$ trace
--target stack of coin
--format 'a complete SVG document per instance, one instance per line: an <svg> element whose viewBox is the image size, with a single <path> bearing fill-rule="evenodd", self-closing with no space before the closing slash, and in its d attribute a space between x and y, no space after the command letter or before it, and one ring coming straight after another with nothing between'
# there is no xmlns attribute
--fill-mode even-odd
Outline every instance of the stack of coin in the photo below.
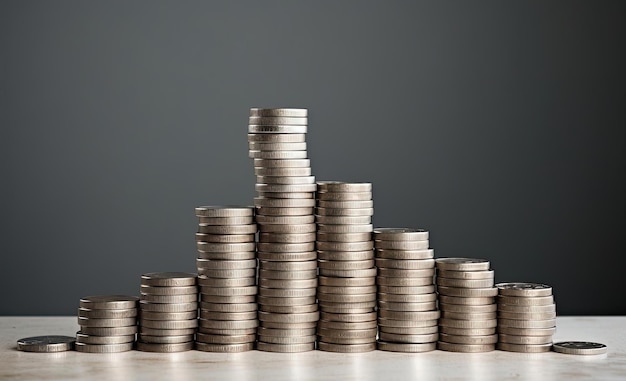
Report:
<svg viewBox="0 0 626 381"><path fill-rule="evenodd" d="M373 214L372 183L318 182L316 218L318 224L317 241L319 275L318 300L321 313L321 319L318 324L319 349L334 352L362 352L375 350L377 330L376 315L376 287L375 283L376 271L374 260L371 219Z"/></svg>
<svg viewBox="0 0 626 381"><path fill-rule="evenodd" d="M197 318L198 298L196 282L196 274L176 272L157 272L142 274L141 279L140 312L139 324L140 328L137 344L137 350L152 352L179 352L194 349L194 336L198 322Z"/></svg>
<svg viewBox="0 0 626 381"><path fill-rule="evenodd" d="M529 283L500 283L495 285L498 289L497 307L498 311L498 349L506 351L532 353L550 351L552 346L552 336L556 330L556 308L551 287L545 284Z"/></svg>
<svg viewBox="0 0 626 381"><path fill-rule="evenodd" d="M435 270L434 251L429 248L429 232L421 229L399 228L376 228L374 232L376 255L378 293L378 314L379 336L378 349L399 352L423 352L435 350L438 334L437 320L440 314L437 308L437 297L433 283Z"/></svg>
<svg viewBox="0 0 626 381"><path fill-rule="evenodd" d="M254 159L257 196L254 201L256 208L256 219L259 229L259 242L257 246L259 262L258 300L259 306L259 322L257 349L274 352L301 352L315 349L315 329L319 316L316 300L317 272L317 256L315 250L316 228L314 214L316 183L312 175L306 148L307 110L287 108L277 109L265 109L253 108L250 112L248 135L250 157Z"/></svg>
<svg viewBox="0 0 626 381"><path fill-rule="evenodd" d="M441 311L441 318L439 322L440 335L437 349L456 352L485 352L494 350L497 342L496 325L497 325L495 297L499 291L494 286L494 271L490 269L490 262L483 259L461 258L440 258L436 260L437 274L437 285L439 296L439 307Z"/></svg>
<svg viewBox="0 0 626 381"><path fill-rule="evenodd" d="M88 296L80 299L78 313L78 323L81 327L76 336L75 349L80 352L99 353L108 353L128 351L133 348L137 331L137 306L138 298L134 296L114 295L104 295L100 296Z"/></svg>
<svg viewBox="0 0 626 381"><path fill-rule="evenodd" d="M246 206L204 206L196 208L196 214L200 220L199 231L196 235L198 250L197 266L198 270L198 283L200 287L200 316L198 332L196 336L196 349L211 352L240 352L254 349L256 338L256 329L258 325L256 296L257 290L256 284L257 266L255 236L258 228L254 222L254 208Z"/></svg>

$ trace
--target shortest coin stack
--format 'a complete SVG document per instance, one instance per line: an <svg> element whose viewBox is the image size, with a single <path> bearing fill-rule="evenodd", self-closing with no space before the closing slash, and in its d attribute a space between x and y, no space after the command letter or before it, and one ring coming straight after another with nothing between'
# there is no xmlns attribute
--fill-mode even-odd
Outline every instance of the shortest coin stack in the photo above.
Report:
<svg viewBox="0 0 626 381"><path fill-rule="evenodd" d="M100 296L89 296L81 298L78 311L78 323L81 327L76 336L75 349L80 352L95 353L109 353L129 351L133 348L137 331L137 306L138 298L134 296L114 295L104 295Z"/></svg>
<svg viewBox="0 0 626 381"><path fill-rule="evenodd" d="M534 283L500 283L495 285L498 289L498 349L506 351L529 353L546 352L552 350L552 337L556 330L556 309L551 287L547 285Z"/></svg>
<svg viewBox="0 0 626 381"><path fill-rule="evenodd" d="M137 350L152 352L179 352L194 349L194 336L198 322L197 321L198 298L196 282L196 274L180 272L158 272L143 274L141 278L140 318L139 322L140 330L137 345Z"/></svg>
<svg viewBox="0 0 626 381"><path fill-rule="evenodd" d="M441 318L439 322L440 329L438 349L455 352L485 352L494 350L497 340L496 327L497 323L495 297L499 291L494 286L494 271L490 270L490 262L483 259L461 258L441 258L436 260L437 274L436 280L439 296L439 307L441 311Z"/></svg>
<svg viewBox="0 0 626 381"><path fill-rule="evenodd" d="M404 352L423 352L435 350L438 334L437 320L440 316L437 306L437 297L433 283L434 271L434 251L429 248L429 232L421 229L397 228L376 228L374 232L376 255L378 294L378 316L379 334L378 349L387 351Z"/></svg>

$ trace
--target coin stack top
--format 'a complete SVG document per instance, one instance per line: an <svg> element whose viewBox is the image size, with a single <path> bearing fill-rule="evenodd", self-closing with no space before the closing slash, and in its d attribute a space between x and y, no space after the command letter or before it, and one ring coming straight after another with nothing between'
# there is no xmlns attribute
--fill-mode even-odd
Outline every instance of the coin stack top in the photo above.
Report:
<svg viewBox="0 0 626 381"><path fill-rule="evenodd" d="M277 109L252 108L250 112L248 132L249 156L253 159L257 194L254 202L259 233L258 245L259 271L258 289L259 321L257 349L274 352L301 352L315 349L315 329L319 316L316 300L317 268L315 245L315 233L316 229L314 213L316 184L307 155L306 135L308 122L306 109L281 108Z"/></svg>
<svg viewBox="0 0 626 381"><path fill-rule="evenodd" d="M141 275L140 317L139 322L140 329L137 344L137 350L152 352L179 352L194 349L194 336L198 322L197 317L198 300L196 281L196 274L181 272L154 272Z"/></svg>
<svg viewBox="0 0 626 381"><path fill-rule="evenodd" d="M258 325L256 295L257 291L256 282L257 265L255 241L257 226L254 222L254 206L204 206L196 208L196 216L201 220L196 238L198 253L197 264L200 295L200 304L199 327L196 336L196 349L211 352L231 353L253 350L256 339L256 329Z"/></svg>
<svg viewBox="0 0 626 381"><path fill-rule="evenodd" d="M372 187L371 183L353 183L329 181L317 182L317 199L316 218L318 225L317 240L319 275L319 284L317 296L321 313L321 319L318 324L319 350L349 353L371 351L376 349L377 324L376 319L376 289L375 280L376 272L374 258L371 219L373 214Z"/></svg>
<svg viewBox="0 0 626 381"><path fill-rule="evenodd" d="M552 349L552 337L556 330L556 307L552 293L552 289L549 285L534 283L512 282L495 284L498 290L497 306L498 320L498 349L506 351L530 353L547 352Z"/></svg>
<svg viewBox="0 0 626 381"><path fill-rule="evenodd" d="M494 271L490 269L490 262L484 259L462 258L440 258L436 260L437 274L436 280L439 297L439 306L441 313L439 324L440 335L437 347L442 350L457 352L485 352L494 350L498 338L496 332L496 312L495 297L499 291L494 286Z"/></svg>
<svg viewBox="0 0 626 381"><path fill-rule="evenodd" d="M110 353L128 351L133 348L137 331L137 318L138 312L137 308L138 298L134 296L118 295L98 295L96 296L87 296L80 299L78 313L78 323L81 328L76 334L76 340L75 349L80 352L91 353Z"/></svg>
<svg viewBox="0 0 626 381"><path fill-rule="evenodd" d="M399 352L423 352L435 350L438 334L437 320L441 314L437 308L437 298L433 281L434 271L434 250L429 248L429 232L423 229L401 228L376 228L374 232L376 255L378 294L378 318L379 334L378 349Z"/></svg>

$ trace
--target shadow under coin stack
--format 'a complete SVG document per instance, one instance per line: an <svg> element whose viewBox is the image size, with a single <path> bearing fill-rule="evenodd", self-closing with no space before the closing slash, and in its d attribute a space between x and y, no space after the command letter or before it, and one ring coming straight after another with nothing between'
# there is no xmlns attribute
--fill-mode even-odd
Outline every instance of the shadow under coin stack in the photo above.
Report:
<svg viewBox="0 0 626 381"><path fill-rule="evenodd" d="M316 303L317 265L315 247L314 193L316 189L315 179L311 174L310 162L307 158L306 137L308 120L306 109L265 109L253 108L250 112L248 133L249 157L253 158L258 196L254 201L256 208L256 221L259 227L259 242L257 246L259 262L258 301L260 326L258 330L257 350L273 352L301 352L315 349L315 329L319 316Z"/></svg>
<svg viewBox="0 0 626 381"><path fill-rule="evenodd" d="M376 320L376 270L374 260L371 219L373 214L372 183L318 182L316 218L318 225L317 240L319 276L319 283L317 295L321 314L317 332L319 340L318 349L326 351L352 353L376 350L377 325Z"/></svg>
<svg viewBox="0 0 626 381"><path fill-rule="evenodd" d="M455 352L485 352L494 350L497 340L497 335L495 331L497 323L495 297L499 291L494 286L494 272L490 268L490 262L483 259L459 258L440 258L436 260L437 274L437 285L439 296L439 307L441 311L440 328L440 336L438 344L438 349Z"/></svg>
<svg viewBox="0 0 626 381"><path fill-rule="evenodd" d="M150 352L179 352L194 349L194 336L198 322L197 318L198 298L195 274L180 272L157 272L143 274L141 277L140 318L139 322L140 330L137 346L138 350Z"/></svg>
<svg viewBox="0 0 626 381"><path fill-rule="evenodd" d="M138 298L133 296L113 295L105 295L101 296L90 296L79 299L78 322L81 328L76 335L75 349L80 352L97 353L109 353L129 351L133 348L137 331L137 306Z"/></svg>
<svg viewBox="0 0 626 381"><path fill-rule="evenodd" d="M434 250L429 249L429 234L426 230L403 228L376 228L374 232L376 255L378 293L378 314L379 336L378 349L397 352L423 352L435 350L438 334L437 320L441 314L437 309L437 298L434 285Z"/></svg>
<svg viewBox="0 0 626 381"><path fill-rule="evenodd" d="M548 352L552 349L552 336L556 331L556 307L552 293L552 288L548 285L533 283L500 283L495 285L498 289L498 350L529 353Z"/></svg>
<svg viewBox="0 0 626 381"><path fill-rule="evenodd" d="M198 283L200 290L200 314L199 327L196 336L196 349L209 352L240 352L253 350L256 339L256 330L258 325L256 296L257 290L256 283L257 267L255 238L257 229L254 219L254 208L243 206L206 206L196 208L196 214L200 219L199 231L196 235L198 254L197 264L198 272Z"/></svg>

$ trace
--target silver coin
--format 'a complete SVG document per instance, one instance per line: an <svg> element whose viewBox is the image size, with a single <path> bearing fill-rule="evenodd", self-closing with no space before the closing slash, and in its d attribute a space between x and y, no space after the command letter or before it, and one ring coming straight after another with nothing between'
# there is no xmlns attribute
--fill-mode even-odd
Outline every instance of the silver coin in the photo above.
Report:
<svg viewBox="0 0 626 381"><path fill-rule="evenodd" d="M276 116L249 116L249 124L254 125L261 125L265 126L282 125L297 126L299 125L306 126L309 120L305 117L298 117Z"/></svg>
<svg viewBox="0 0 626 381"><path fill-rule="evenodd" d="M435 264L434 259L410 260L398 260L382 258L377 258L376 261L377 268L398 269L416 270L425 269L434 269Z"/></svg>
<svg viewBox="0 0 626 381"><path fill-rule="evenodd" d="M239 217L254 216L254 210L249 206L201 206L195 208L196 216L201 217Z"/></svg>
<svg viewBox="0 0 626 381"><path fill-rule="evenodd" d="M312 328L316 329L317 325L317 321L302 323L287 323L267 322L260 321L260 327L268 328L272 329L276 329L296 331L303 329L308 329Z"/></svg>
<svg viewBox="0 0 626 381"><path fill-rule="evenodd" d="M358 225L334 225L318 224L318 231L322 232L341 233L362 233L371 232L374 226L370 224Z"/></svg>
<svg viewBox="0 0 626 381"><path fill-rule="evenodd" d="M83 333L79 331L76 335L76 341L77 343L105 345L110 344L116 344L131 343L135 341L135 335L113 336L100 336L88 335Z"/></svg>
<svg viewBox="0 0 626 381"><path fill-rule="evenodd" d="M297 234L302 233L308 233L315 232L316 224L307 224L289 225L270 224L266 225L260 225L259 227L261 233L293 233Z"/></svg>
<svg viewBox="0 0 626 381"><path fill-rule="evenodd" d="M296 314L313 312L318 310L318 306L315 304L310 305L294 306L276 306L260 305L258 310L261 311L271 313L292 313Z"/></svg>
<svg viewBox="0 0 626 381"><path fill-rule="evenodd" d="M250 150L267 151L303 151L307 149L307 142L249 142L248 146ZM283 176L282 174L280 175L274 175L277 176Z"/></svg>
<svg viewBox="0 0 626 381"><path fill-rule="evenodd" d="M258 256L259 260L270 261L283 261L287 262L294 261L304 261L313 260L317 258L317 252L313 251L308 252L296 253L278 253L258 252Z"/></svg>
<svg viewBox="0 0 626 381"><path fill-rule="evenodd" d="M461 297L453 296L439 295L439 302L447 304L468 305L489 305L495 303L495 297Z"/></svg>
<svg viewBox="0 0 626 381"><path fill-rule="evenodd" d="M318 325L318 335L324 337L326 340L323 341L332 342L327 340L329 338L333 338L358 339L367 339L376 338L377 332L377 328L357 329L350 329L352 330L344 329L339 330L333 329L320 328Z"/></svg>
<svg viewBox="0 0 626 381"><path fill-rule="evenodd" d="M553 336L556 332L556 327L544 328L515 328L499 326L497 329L498 333L507 335L520 336Z"/></svg>
<svg viewBox="0 0 626 381"><path fill-rule="evenodd" d="M375 350L377 346L375 342L371 343L361 344L335 344L323 342L320 341L318 344L318 349L322 351L332 352L339 353L360 353L367 352Z"/></svg>
<svg viewBox="0 0 626 381"><path fill-rule="evenodd" d="M391 277L385 277L379 275L377 278L377 284L380 286L403 287L416 287L432 285L433 283L433 277L417 277L413 278Z"/></svg>
<svg viewBox="0 0 626 381"><path fill-rule="evenodd" d="M455 319L441 318L439 321L439 325L448 327L457 328L472 329L476 328L480 329L489 328L493 328L497 326L499 322L495 319L487 320L459 320Z"/></svg>
<svg viewBox="0 0 626 381"><path fill-rule="evenodd" d="M214 295L200 294L200 298L201 302L210 303L236 304L249 303L255 303L255 295L248 295L226 296L218 296Z"/></svg>
<svg viewBox="0 0 626 381"><path fill-rule="evenodd" d="M202 217L202 216L197 218L200 225L204 224L209 225L216 225L223 226L221 225L230 226L234 226L254 224L252 216L232 217Z"/></svg>
<svg viewBox="0 0 626 381"><path fill-rule="evenodd" d="M375 286L375 277L349 278L338 278L334 277L318 276L319 286L348 287L354 287Z"/></svg>
<svg viewBox="0 0 626 381"><path fill-rule="evenodd" d="M443 326L439 326L439 331L446 334L458 336L485 336L492 335L496 333L496 327L486 328L459 328Z"/></svg>
<svg viewBox="0 0 626 381"><path fill-rule="evenodd" d="M495 344L463 344L449 343L442 341L437 341L437 349L445 351L455 352L472 353L486 352L495 350Z"/></svg>
<svg viewBox="0 0 626 381"><path fill-rule="evenodd" d="M278 117L297 117L306 118L308 114L308 110L301 108L250 108L250 116Z"/></svg>
<svg viewBox="0 0 626 381"><path fill-rule="evenodd" d="M286 185L309 184L314 183L315 177L313 176L256 176L256 183L271 184ZM287 152L286 150L281 152Z"/></svg>
<svg viewBox="0 0 626 381"><path fill-rule="evenodd" d="M257 349L261 351L271 352L286 353L290 353L303 352L315 350L315 343L297 344L274 344L270 343L258 342L257 345Z"/></svg>
<svg viewBox="0 0 626 381"><path fill-rule="evenodd" d="M434 257L434 249L416 250L391 250L376 248L376 257L379 258L399 260L417 260L430 259Z"/></svg>
<svg viewBox="0 0 626 381"><path fill-rule="evenodd" d="M436 279L436 284L439 286L451 287L466 288L488 288L493 287L494 283L493 279L463 279L443 278L438 276Z"/></svg>
<svg viewBox="0 0 626 381"><path fill-rule="evenodd" d="M196 274L181 272L154 272L152 273L146 273L141 276L141 284L151 286L191 286L196 284Z"/></svg>
<svg viewBox="0 0 626 381"><path fill-rule="evenodd" d="M217 234L195 233L196 241L200 241L216 243L238 243L255 242L255 234Z"/></svg>
<svg viewBox="0 0 626 381"><path fill-rule="evenodd" d="M256 184L254 189L258 192L290 192L288 193L294 192L298 193L307 192L315 192L316 188L316 184L299 184L291 185L269 184Z"/></svg>
<svg viewBox="0 0 626 381"><path fill-rule="evenodd" d="M411 278L418 278L429 277L430 282L432 282L432 277L434 276L435 272L434 268L416 269L406 269L384 268L378 268L378 277L388 277Z"/></svg>
<svg viewBox="0 0 626 381"><path fill-rule="evenodd" d="M439 332L439 326L435 325L436 326L411 328L412 327L389 327L379 326L379 332L390 333L390 334L409 335L435 334Z"/></svg>
<svg viewBox="0 0 626 381"><path fill-rule="evenodd" d="M211 320L230 321L234 320L238 321L245 320L251 320L256 319L257 315L257 311L239 312L215 312L203 310L200 310L200 318L202 319Z"/></svg>
<svg viewBox="0 0 626 381"><path fill-rule="evenodd" d="M347 303L351 303L368 302L376 301L376 294L373 292L369 293L363 294L334 294L318 293L317 297L319 302Z"/></svg>
<svg viewBox="0 0 626 381"><path fill-rule="evenodd" d="M259 242L289 243L301 243L314 242L316 239L316 234L314 233L293 234L277 233L261 233L259 236Z"/></svg>
<svg viewBox="0 0 626 381"><path fill-rule="evenodd" d="M443 311L453 312L460 313L467 313L471 314L478 313L485 313L496 312L497 308L497 304L473 305L450 304L439 302L439 309Z"/></svg>
<svg viewBox="0 0 626 381"><path fill-rule="evenodd" d="M336 201L322 200L318 200L317 205L318 208L337 209L371 209L374 205L373 200L357 201Z"/></svg>
<svg viewBox="0 0 626 381"><path fill-rule="evenodd" d="M369 269L374 268L375 264L373 258L368 260L354 261L333 261L319 260L318 263L320 269L343 270L352 270Z"/></svg>
<svg viewBox="0 0 626 381"><path fill-rule="evenodd" d="M198 302L176 303L155 303L144 301L140 301L140 307L142 311L167 312L179 312L192 311L198 308Z"/></svg>
<svg viewBox="0 0 626 381"><path fill-rule="evenodd" d="M498 318L501 318L517 320L539 320L556 319L556 312L530 312L526 313L522 312L512 312L498 311Z"/></svg>
<svg viewBox="0 0 626 381"><path fill-rule="evenodd" d="M237 330L254 328L258 327L259 323L257 319L247 320L223 320L225 321L212 320L198 319L199 326L203 328L215 329L230 330Z"/></svg>
<svg viewBox="0 0 626 381"><path fill-rule="evenodd" d="M315 242L307 242L305 243L258 243L257 246L259 251L268 252L278 253L283 252L309 252L315 250Z"/></svg>
<svg viewBox="0 0 626 381"><path fill-rule="evenodd" d="M314 260L297 262L285 262L269 261L261 260L259 264L261 269L269 270L286 271L316 270L317 268L317 261Z"/></svg>
<svg viewBox="0 0 626 381"><path fill-rule="evenodd" d="M237 344L252 343L256 341L256 334L234 335L215 335L211 334L198 333L196 336L196 342L212 344Z"/></svg>
<svg viewBox="0 0 626 381"><path fill-rule="evenodd" d="M224 270L249 269L257 267L257 259L235 260L210 260L197 258L199 259L196 259L197 269ZM143 289L142 287L142 293L144 293Z"/></svg>
<svg viewBox="0 0 626 381"><path fill-rule="evenodd" d="M199 224L198 232L205 234L222 234L226 235L233 234L254 234L257 232L258 228L256 224L238 225L225 225L227 226L215 225L203 224Z"/></svg>
<svg viewBox="0 0 626 381"><path fill-rule="evenodd" d="M132 335L138 333L138 328L136 324L132 326L122 327L81 327L80 331L85 334L89 335L100 336L119 336Z"/></svg>
<svg viewBox="0 0 626 381"><path fill-rule="evenodd" d="M88 353L115 353L129 351L133 349L135 342L116 344L94 344L78 343L78 341L75 345L75 350L79 352Z"/></svg>
<svg viewBox="0 0 626 381"><path fill-rule="evenodd" d="M315 217L318 224L331 225L371 225L372 221L372 216L325 216L317 214ZM370 234L372 232L367 232Z"/></svg>
<svg viewBox="0 0 626 381"><path fill-rule="evenodd" d="M193 294L173 295L161 295L141 294L140 298L142 301L146 301L156 303L185 303L197 301L197 294Z"/></svg>
<svg viewBox="0 0 626 381"><path fill-rule="evenodd" d="M315 304L316 302L316 297L312 296L308 297L272 297L258 296L257 299L259 304L267 305L282 306L291 306Z"/></svg>
<svg viewBox="0 0 626 381"><path fill-rule="evenodd" d="M87 296L80 299L79 304L80 308L93 309L123 309L136 308L137 306L138 298L134 296L120 295L99 295L95 296Z"/></svg>
<svg viewBox="0 0 626 381"><path fill-rule="evenodd" d="M436 310L428 311L406 312L408 311L392 311L381 309L379 312L379 317L384 319L399 320L409 320L426 321L439 319L440 315L440 311Z"/></svg>
<svg viewBox="0 0 626 381"><path fill-rule="evenodd" d="M396 334L383 332L379 332L379 339L383 341L391 342L406 343L425 343L436 342L439 337L439 333L421 334ZM496 338L497 341L497 335Z"/></svg>
<svg viewBox="0 0 626 381"><path fill-rule="evenodd" d="M48 335L44 336L40 336L24 338L17 340L17 349L21 351L34 352L40 352L44 353L57 352L72 350L76 341L75 337L56 335Z"/></svg>
<svg viewBox="0 0 626 381"><path fill-rule="evenodd" d="M384 309L392 311L404 311L411 312L435 310L437 306L435 301L431 302L421 302L417 303L403 302L387 302L379 299L378 303L379 309Z"/></svg>
<svg viewBox="0 0 626 381"><path fill-rule="evenodd" d="M307 159L307 150L291 151L269 151L253 150L249 150L249 155L248 153L249 158L257 159L255 158L264 159Z"/></svg>
<svg viewBox="0 0 626 381"><path fill-rule="evenodd" d="M372 336L360 338L345 337L327 336L319 335L319 342L322 342L331 344L350 345L367 344L371 344L376 342L376 335Z"/></svg>
<svg viewBox="0 0 626 381"><path fill-rule="evenodd" d="M256 242L232 243L220 243L200 242L196 242L197 250L204 252L218 252L222 253L229 252L245 252L254 251L256 248Z"/></svg>
<svg viewBox="0 0 626 381"><path fill-rule="evenodd" d="M566 341L564 342L558 342L553 344L553 349L555 352L567 354L580 355L592 355L603 354L607 352L607 346L600 343L580 341Z"/></svg>
<svg viewBox="0 0 626 381"><path fill-rule="evenodd" d="M458 271L442 270L438 270L437 275L438 277L454 279L465 279L472 280L485 279L489 279L494 280L494 270L476 271Z"/></svg>
<svg viewBox="0 0 626 381"><path fill-rule="evenodd" d="M317 249L324 251L366 251L373 250L373 241L353 242L337 242L317 241Z"/></svg>
<svg viewBox="0 0 626 381"><path fill-rule="evenodd" d="M182 286L164 287L152 286L140 285L140 294L165 295L176 295L195 294L199 291L196 286Z"/></svg>
<svg viewBox="0 0 626 381"><path fill-rule="evenodd" d="M218 303L200 302L200 309L215 312L244 312L255 311L258 309L256 303L232 303L226 304L222 303Z"/></svg>
<svg viewBox="0 0 626 381"><path fill-rule="evenodd" d="M405 295L430 294L435 292L435 288L434 285L412 286L387 286L379 284L378 289L379 293Z"/></svg>
<svg viewBox="0 0 626 381"><path fill-rule="evenodd" d="M139 334L138 341L146 343L165 344L169 344L186 343L194 340L194 334L189 335L167 336L155 336L151 335Z"/></svg>
<svg viewBox="0 0 626 381"><path fill-rule="evenodd" d="M496 345L498 350L514 352L529 353L538 353L549 352L552 348L552 344L538 344L534 345L526 344L513 344L500 342Z"/></svg>
<svg viewBox="0 0 626 381"><path fill-rule="evenodd" d="M198 333L210 334L219 335L235 335L256 334L257 328L255 327L243 329L215 329L211 328L199 327L198 329Z"/></svg>
<svg viewBox="0 0 626 381"><path fill-rule="evenodd" d="M273 322L286 323L294 323L315 322L319 320L319 313L318 311L306 313L292 314L277 314L259 311L258 315L258 319L261 321Z"/></svg>
<svg viewBox="0 0 626 381"><path fill-rule="evenodd" d="M201 288L201 293L205 295L224 296L243 296L256 295L257 291L257 286L230 287L214 287L209 286Z"/></svg>
<svg viewBox="0 0 626 381"><path fill-rule="evenodd" d="M306 134L255 134L251 133L253 134L248 134L247 138L248 142L255 142L278 143L289 143L306 142ZM272 165L264 163L259 163L255 160L254 165L258 167L267 167ZM309 166L310 164L305 165Z"/></svg>
<svg viewBox="0 0 626 381"><path fill-rule="evenodd" d="M368 192L317 192L317 200L336 201L364 201L371 200L373 196L372 191Z"/></svg>
<svg viewBox="0 0 626 381"><path fill-rule="evenodd" d="M316 335L316 328L303 328L295 330L285 329L274 329L270 328L260 327L258 329L258 334L262 336L269 337L273 336L274 337L286 337L305 336Z"/></svg>
<svg viewBox="0 0 626 381"><path fill-rule="evenodd" d="M417 328L430 327L437 326L438 322L436 319L430 320L406 320L388 319L379 317L378 322L379 326L384 327L409 328Z"/></svg>
<svg viewBox="0 0 626 381"><path fill-rule="evenodd" d="M140 319L138 324L142 327L156 329L166 329L170 330L187 329L196 328L198 323L197 319L193 319L185 320L152 320Z"/></svg>
<svg viewBox="0 0 626 381"><path fill-rule="evenodd" d="M375 240L375 245L377 249L398 250L424 250L429 248L429 240L415 241L387 241Z"/></svg>
<svg viewBox="0 0 626 381"><path fill-rule="evenodd" d="M358 242L371 241L371 233L336 233L318 232L317 235L317 240L327 242Z"/></svg>
<svg viewBox="0 0 626 381"><path fill-rule="evenodd" d="M247 260L256 258L256 251L236 252L208 252L198 251L198 259L213 260L231 260L235 261L240 260Z"/></svg>
<svg viewBox="0 0 626 381"><path fill-rule="evenodd" d="M136 308L122 309L96 309L78 308L78 316L88 318L127 318L136 317L138 313L138 309Z"/></svg>
<svg viewBox="0 0 626 381"><path fill-rule="evenodd" d="M375 240L409 241L415 241L428 240L429 236L429 232L425 230L421 229L405 228L376 228L374 231Z"/></svg>
<svg viewBox="0 0 626 381"><path fill-rule="evenodd" d="M140 327L140 335L158 336L162 337L185 336L194 335L196 331L196 328L180 329L160 329L144 327Z"/></svg>
<svg viewBox="0 0 626 381"><path fill-rule="evenodd" d="M318 250L318 259L322 260L333 261L359 261L372 260L374 257L374 250L358 251L330 251Z"/></svg>
<svg viewBox="0 0 626 381"><path fill-rule="evenodd" d="M220 270L198 269L198 274L208 277L217 278L242 278L253 277L256 273L256 268L251 268L249 269Z"/></svg>
<svg viewBox="0 0 626 381"><path fill-rule="evenodd" d="M284 208L276 207L278 208L266 207L257 207L257 218L259 215L268 216L304 216L313 215L313 208L306 208L288 207Z"/></svg>
<svg viewBox="0 0 626 381"><path fill-rule="evenodd" d="M498 304L502 304L514 306L541 306L554 305L554 298L552 295L548 296L534 297L525 297L505 296L499 295L497 298Z"/></svg>
<svg viewBox="0 0 626 381"><path fill-rule="evenodd" d="M257 192L258 196L263 198L284 199L314 199L314 192Z"/></svg>
<svg viewBox="0 0 626 381"><path fill-rule="evenodd" d="M554 304L534 306L526 306L510 305L498 303L498 311L516 313L556 313L556 305Z"/></svg>
<svg viewBox="0 0 626 381"><path fill-rule="evenodd" d="M156 320L184 320L193 319L197 318L197 312L195 309L194 311L178 312L163 312L141 311L140 315L141 319Z"/></svg>
<svg viewBox="0 0 626 381"><path fill-rule="evenodd" d="M78 324L83 327L123 327L136 325L137 321L136 317L126 318L100 318L96 319L90 318L78 317Z"/></svg>
<svg viewBox="0 0 626 381"><path fill-rule="evenodd" d="M471 313L465 312L453 312L442 310L441 314L442 318L450 319L463 320L487 320L496 319L496 312Z"/></svg>
<svg viewBox="0 0 626 381"><path fill-rule="evenodd" d="M377 345L377 349L385 351L397 352L414 353L419 353L431 351L435 350L437 346L436 343L416 343L418 344L410 343L390 343L382 341L378 341Z"/></svg>
<svg viewBox="0 0 626 381"><path fill-rule="evenodd" d="M513 335L499 334L498 340L503 343L518 344L531 345L552 344L552 335L546 336L517 336Z"/></svg>
<svg viewBox="0 0 626 381"><path fill-rule="evenodd" d="M254 201L255 206L260 207L278 207L285 208L289 207L298 208L309 208L313 207L315 203L314 199L272 199L256 197Z"/></svg>
<svg viewBox="0 0 626 381"><path fill-rule="evenodd" d="M248 134L261 134L265 133L278 134L307 134L307 125L248 125Z"/></svg>
<svg viewBox="0 0 626 381"><path fill-rule="evenodd" d="M317 277L317 270L309 270L287 271L280 271L260 269L259 272L259 277L269 279L313 279Z"/></svg>
<svg viewBox="0 0 626 381"><path fill-rule="evenodd" d="M525 297L543 297L552 295L552 289L549 285L534 283L524 283L519 282L515 283L499 283L495 286L499 289L499 294L504 296Z"/></svg>
<svg viewBox="0 0 626 381"><path fill-rule="evenodd" d="M348 295L376 293L377 288L374 284L370 286L345 286L341 287L335 286L320 286L317 288L318 292L325 294L344 294Z"/></svg>
<svg viewBox="0 0 626 381"><path fill-rule="evenodd" d="M329 277L361 278L364 277L372 277L376 275L376 268L372 268L370 269L348 270L339 270L319 269L319 275Z"/></svg>
<svg viewBox="0 0 626 381"><path fill-rule="evenodd" d="M318 192L372 192L372 183L351 183L335 181L317 181Z"/></svg>
<svg viewBox="0 0 626 381"><path fill-rule="evenodd" d="M264 336L259 334L258 339L260 342L276 344L297 344L314 343L318 337L315 335L289 337Z"/></svg>
<svg viewBox="0 0 626 381"><path fill-rule="evenodd" d="M379 292L378 297L379 303L383 302L390 303L422 303L433 302L437 301L437 293L408 294L391 294Z"/></svg>
<svg viewBox="0 0 626 381"><path fill-rule="evenodd" d="M556 319L536 320L516 320L510 319L498 318L498 326L502 327L519 328L528 328L532 329L539 328L551 328L556 326Z"/></svg>
<svg viewBox="0 0 626 381"><path fill-rule="evenodd" d="M229 353L238 353L253 350L255 344L252 342L248 343L232 344L213 344L200 342L196 342L196 350L208 352Z"/></svg>
<svg viewBox="0 0 626 381"><path fill-rule="evenodd" d="M489 270L490 266L490 262L484 259L466 258L437 258L436 261L436 267L441 270L464 271L480 271Z"/></svg>
<svg viewBox="0 0 626 381"><path fill-rule="evenodd" d="M139 341L137 343L137 350L142 351L148 352L169 353L187 351L194 349L194 342L180 343L169 343L165 344L161 343L147 343Z"/></svg>
<svg viewBox="0 0 626 381"><path fill-rule="evenodd" d="M310 159L295 159L291 160L269 159L253 159L254 167L261 168L306 168L311 166ZM265 134L263 135L252 135L256 139L260 137L263 138L269 138L273 141L277 139L281 142L305 142L305 134L273 135ZM268 140L250 140L251 135L248 135L250 141L266 141Z"/></svg>
<svg viewBox="0 0 626 381"><path fill-rule="evenodd" d="M371 312L359 314L348 314L332 313L321 311L320 316L320 320L342 322L357 322L372 321L376 321L377 317L377 312Z"/></svg>
<svg viewBox="0 0 626 381"><path fill-rule="evenodd" d="M462 288L450 287L438 286L437 288L439 295L462 297L468 298L475 297L495 297L498 293L498 289L494 287L492 288Z"/></svg>
<svg viewBox="0 0 626 381"><path fill-rule="evenodd" d="M315 214L322 216L367 216L371 217L374 213L374 209L372 208L329 208L319 207L315 209Z"/></svg>
<svg viewBox="0 0 626 381"><path fill-rule="evenodd" d="M273 279L259 278L259 287L260 285L259 294L264 288L275 289L286 289L290 290L297 289L308 289L313 288L314 290L318 282L318 278L306 279Z"/></svg>
<svg viewBox="0 0 626 381"><path fill-rule="evenodd" d="M233 279L225 278L209 278L202 276L198 276L198 285L208 287L236 287L251 286L256 284L256 277L240 278L231 278Z"/></svg>

